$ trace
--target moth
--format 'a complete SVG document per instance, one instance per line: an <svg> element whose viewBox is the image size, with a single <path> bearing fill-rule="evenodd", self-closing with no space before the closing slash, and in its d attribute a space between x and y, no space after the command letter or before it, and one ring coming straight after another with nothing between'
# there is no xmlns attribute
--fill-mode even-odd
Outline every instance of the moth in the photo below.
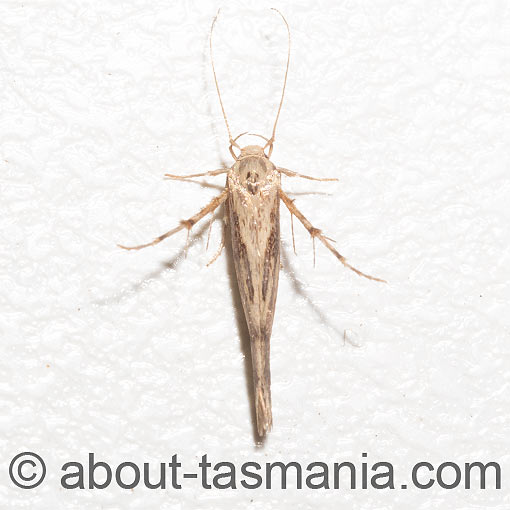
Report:
<svg viewBox="0 0 510 510"><path fill-rule="evenodd" d="M288 42L287 58L281 97L270 139L258 134L242 133L233 139L224 108L214 64L212 45L212 35L219 11L212 22L209 39L210 58L216 89L229 138L229 150L234 160L233 167L182 176L165 174L168 179L185 180L205 176L227 175L225 189L194 216L181 221L179 225L146 244L135 246L118 245L125 250L137 250L155 245L182 230L189 232L195 224L210 213L211 221L215 210L224 203L226 210L225 218L230 228L236 276L249 333L251 348L257 431L260 438L264 438L272 426L272 412L270 382L270 342L276 303L280 265L280 200L288 209L292 218L297 217L310 234L314 242L316 238L325 245L342 264L359 275L369 279L384 282L384 280L365 274L348 263L344 257L331 244L332 240L324 235L320 229L314 227L304 215L298 210L293 201L281 188L281 176L298 177L316 181L336 181L336 178L316 178L275 166L271 160L276 129L284 98L290 60L291 37L289 25L281 12L273 8L281 17L286 26ZM245 134L257 136L265 140L265 145L250 145L242 147L236 141ZM220 249L213 260L221 253L226 238L223 234Z"/></svg>

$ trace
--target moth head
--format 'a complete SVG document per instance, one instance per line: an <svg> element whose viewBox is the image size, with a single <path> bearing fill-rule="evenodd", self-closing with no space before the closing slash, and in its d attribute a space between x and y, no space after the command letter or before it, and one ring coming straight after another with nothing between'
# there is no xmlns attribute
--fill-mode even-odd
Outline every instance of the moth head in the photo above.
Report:
<svg viewBox="0 0 510 510"><path fill-rule="evenodd" d="M245 157L250 156L270 158L274 141L274 138L268 139L260 134L244 132L239 135L235 138L230 140L230 145L229 150L235 160ZM238 139L244 135L248 135L255 136L259 137L263 139L268 143L262 147L255 145L249 145L241 148L237 142ZM235 154L234 148L235 147L240 151L239 155ZM269 147L269 153L267 154L264 152L267 147Z"/></svg>
<svg viewBox="0 0 510 510"><path fill-rule="evenodd" d="M241 148L241 151L240 158L249 156L264 157L265 157L264 149L262 147L255 145L251 145Z"/></svg>

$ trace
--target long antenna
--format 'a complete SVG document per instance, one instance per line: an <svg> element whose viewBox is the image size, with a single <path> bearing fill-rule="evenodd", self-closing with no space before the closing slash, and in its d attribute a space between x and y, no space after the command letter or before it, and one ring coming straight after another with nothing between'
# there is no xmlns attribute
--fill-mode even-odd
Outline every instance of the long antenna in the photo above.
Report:
<svg viewBox="0 0 510 510"><path fill-rule="evenodd" d="M274 142L277 123L279 119L280 114L284 98L290 61L291 42L290 29L287 20L279 10L275 8L270 8L279 14L283 20L286 26L288 35L288 48L286 68L285 73L281 99L279 105L271 137L266 146L269 145L270 147L269 152L269 156L271 155L273 143Z"/></svg>
<svg viewBox="0 0 510 510"><path fill-rule="evenodd" d="M276 129L284 99L290 60L291 40L290 33L290 29L287 21L281 12L275 8L270 8L279 14L283 20L286 26L288 35L288 46L287 59L283 85L281 99L278 108L271 137L267 142L264 148L269 146L269 152L268 156L269 158L272 152ZM233 140L222 99L215 69L212 45L212 38L214 27L221 9L218 9L217 13L212 22L209 39L210 55L215 84L222 112L228 133L231 153L235 156L232 151L233 146L239 147L236 141L240 135Z"/></svg>
<svg viewBox="0 0 510 510"><path fill-rule="evenodd" d="M235 143L232 137L230 129L224 107L222 100L218 82L217 77L215 70L213 54L212 47L212 40L213 30L217 19L221 9L218 9L217 13L213 20L211 27L209 41L210 51L210 55L214 79L218 95L221 108L228 133L229 137L229 141L231 145Z"/></svg>

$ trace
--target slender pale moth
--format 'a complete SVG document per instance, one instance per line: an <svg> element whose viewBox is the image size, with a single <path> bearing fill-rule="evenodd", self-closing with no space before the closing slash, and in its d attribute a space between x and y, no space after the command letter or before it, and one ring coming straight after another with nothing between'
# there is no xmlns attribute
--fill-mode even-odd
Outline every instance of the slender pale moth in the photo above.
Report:
<svg viewBox="0 0 510 510"><path fill-rule="evenodd" d="M276 166L270 160L275 139L276 128L284 99L290 60L290 30L286 19L277 9L273 9L281 16L287 29L288 43L287 59L281 97L270 139L260 135L255 135L265 140L265 144L241 147L237 142L244 132L233 139L223 104L215 68L212 50L212 36L218 14L213 20L210 32L209 43L212 69L217 92L230 143L229 150L234 160L233 167L182 176L165 174L168 179L183 180L204 176L227 174L226 185L222 192L196 214L189 218L181 221L179 225L146 244L131 247L120 246L128 250L136 250L155 245L183 229L189 232L195 224L223 204L226 209L225 219L230 228L235 268L239 290L250 337L257 427L258 434L262 439L272 427L272 417L270 379L270 342L277 294L280 265L280 199L292 214L297 217L310 234L313 240L318 239L332 252L341 263L359 275L369 279L384 282L384 280L365 274L349 264L344 257L332 246L332 241L310 223L281 188L281 174L318 181L337 181L333 178L315 178ZM224 235L221 247L215 258L220 254L224 244Z"/></svg>

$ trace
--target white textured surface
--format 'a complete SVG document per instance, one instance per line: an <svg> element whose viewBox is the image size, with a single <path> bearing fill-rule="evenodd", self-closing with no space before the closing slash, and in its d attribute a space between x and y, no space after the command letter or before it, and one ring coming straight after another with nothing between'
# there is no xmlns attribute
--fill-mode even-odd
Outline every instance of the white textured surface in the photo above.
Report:
<svg viewBox="0 0 510 510"><path fill-rule="evenodd" d="M507 509L510 505L510 330L509 319L510 6L505 0L349 2L345 1L243 2L226 5L217 26L215 54L226 107L233 131L271 132L285 53L285 31L280 19L264 7L279 6L291 24L293 44L291 69L273 157L275 163L310 175L339 177L333 184L284 179L285 190L330 192L296 197L298 205L314 224L336 239L340 251L357 267L390 280L387 286L364 280L346 270L320 245L314 270L309 235L295 222L298 258L292 254L289 216L282 210L285 267L281 279L272 346L274 429L262 450L255 448L242 337L246 336L228 253L207 269L205 265L219 243L219 222L214 226L210 252L204 253L207 222L197 228L187 259L183 259L184 233L148 251L126 253L114 244L145 242L198 210L218 191L193 184L162 181L162 174L215 169L230 161L227 139L212 81L207 51L208 30L218 2L5 1L0 4L0 190L1 357L0 362L0 504L1 508L71 509L339 508L366 509ZM206 491L191 479L181 491L64 490L59 487L59 466L70 460L85 460L88 451L113 464L128 460L162 462L176 452L190 471L204 452L214 461L355 461L392 461L398 485L409 480L408 471L416 461L500 461L503 471L503 490L272 490ZM6 473L10 458L24 449L38 452L48 463L48 477L39 488L26 492L12 486ZM342 342L344 329L359 347ZM209 180L222 186L223 176Z"/></svg>

